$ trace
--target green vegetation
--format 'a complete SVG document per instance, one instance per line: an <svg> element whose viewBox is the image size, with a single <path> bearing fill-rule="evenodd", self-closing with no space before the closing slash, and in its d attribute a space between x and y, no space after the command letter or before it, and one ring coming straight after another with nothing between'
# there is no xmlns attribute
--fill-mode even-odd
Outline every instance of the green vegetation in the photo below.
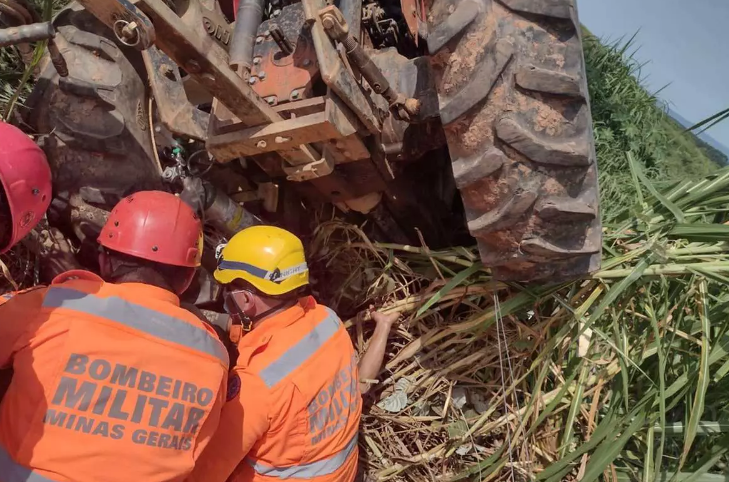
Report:
<svg viewBox="0 0 729 482"><path fill-rule="evenodd" d="M729 167L720 168L711 158L726 163L664 113L636 77L640 67L625 53L631 44L603 46L592 36L585 39L600 168L605 232L602 270L589 279L554 287L505 285L494 281L478 261L477 250L458 248L443 251L371 242L360 229L335 222L321 225L314 240L315 264L327 278L326 296L342 314L373 304L389 303L389 310L403 313L406 318L395 337L380 383L370 392L374 400L363 421L362 432L366 469L379 480L480 480L683 481L706 482L724 480L729 468L729 245ZM363 349L369 328L361 315L349 320L358 349Z"/></svg>
<svg viewBox="0 0 729 482"><path fill-rule="evenodd" d="M35 43L33 51L29 52L28 59L30 66L25 65L16 47L0 48L0 120L10 120L15 107L23 102L30 93L32 89L33 80L32 75L35 67L40 61L44 53L47 42L43 41ZM42 19L50 20L54 14L68 4L69 0L28 0L27 4L36 10ZM5 26L4 19L0 14L0 28Z"/></svg>
<svg viewBox="0 0 729 482"><path fill-rule="evenodd" d="M362 433L368 470L380 480L438 480L512 480L618 480L669 481L678 472L677 480L709 481L726 472L729 461L729 322L729 225L729 166L700 181L685 181L661 194L651 185L636 162L629 162L642 216L634 220L631 208L616 216L617 227L605 235L603 269L591 279L561 286L528 288L494 282L473 249L456 248L442 251L370 242L359 228L336 222L320 225L312 247L314 268L326 275L325 295L343 315L354 307L389 302L389 310L407 315L393 341L381 383L371 391L376 402L365 412ZM350 319L355 342L361 350L370 328L362 316Z"/></svg>
<svg viewBox="0 0 729 482"><path fill-rule="evenodd" d="M375 303L406 315L391 344L386 366L366 405L360 438L365 470L384 480L547 480L712 481L729 470L729 227L729 167L717 169L725 159L683 130L641 85L639 65L627 54L632 42L605 46L589 34L584 37L600 172L603 217L606 222L603 268L590 279L560 286L526 287L495 282L472 247L435 252L426 248L373 243L356 227L337 222L323 223L314 235L311 264L319 274L318 294L346 316ZM7 101L21 83L24 68L10 49L0 50L0 102ZM35 259L17 249L9 267L32 279ZM362 315L348 321L357 347L363 350L369 326Z"/></svg>
<svg viewBox="0 0 729 482"><path fill-rule="evenodd" d="M702 178L724 164L726 157L701 141L691 133L685 133L683 128L665 112L654 94L650 94L643 86L640 79L640 64L628 53L633 45L632 40L605 45L587 31L583 38L598 160L603 220L610 223L624 207L632 203L636 195L626 155L629 151L643 167L648 177L659 189L679 180Z"/></svg>

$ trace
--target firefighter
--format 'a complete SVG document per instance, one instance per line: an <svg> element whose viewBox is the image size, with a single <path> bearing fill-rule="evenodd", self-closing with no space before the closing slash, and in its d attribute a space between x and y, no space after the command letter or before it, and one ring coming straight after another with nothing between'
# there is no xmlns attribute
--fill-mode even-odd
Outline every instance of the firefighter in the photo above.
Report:
<svg viewBox="0 0 729 482"><path fill-rule="evenodd" d="M0 121L0 254L7 252L38 224L51 203L51 172L43 152L24 132L9 124ZM10 298L11 293L0 295L0 304Z"/></svg>
<svg viewBox="0 0 729 482"><path fill-rule="evenodd" d="M372 347L358 366L356 353L347 332L334 312L308 296L309 273L302 243L296 236L282 229L269 226L256 226L245 229L234 236L222 251L214 278L224 286L225 306L233 321L230 331L232 341L237 344L238 358L229 378L227 396L218 430L196 465L191 480L210 482L270 481L289 478L330 482L348 482L354 480L358 461L357 435L362 405L359 378L374 378L381 368L387 336L397 315L374 315L378 325Z"/></svg>
<svg viewBox="0 0 729 482"><path fill-rule="evenodd" d="M135 193L116 204L99 236L101 277L82 270L71 271L58 276L49 286L17 295L0 307L0 366L13 366L14 376L0 407L0 481L33 480L52 482L132 481L155 482L183 480L191 471L195 461L217 427L227 384L228 356L213 330L179 305L178 295L186 290L200 264L202 245L202 224L191 208L171 194L152 191Z"/></svg>

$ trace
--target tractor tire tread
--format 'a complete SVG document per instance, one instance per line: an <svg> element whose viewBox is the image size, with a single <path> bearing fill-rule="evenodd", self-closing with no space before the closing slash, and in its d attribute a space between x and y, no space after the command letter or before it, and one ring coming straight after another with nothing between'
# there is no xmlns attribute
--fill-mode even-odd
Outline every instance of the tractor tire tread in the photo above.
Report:
<svg viewBox="0 0 729 482"><path fill-rule="evenodd" d="M58 42L68 63L69 77L60 77L49 62L44 69L29 100L29 124L40 134L45 135L44 148L54 173L54 192L71 194L84 192L114 192L106 208L111 208L118 195L144 189L158 189L162 187L160 169L153 152L154 146L149 125L146 75L133 61L140 58L139 53L116 42L112 32L77 4L72 4L57 15L54 21Z"/></svg>
<svg viewBox="0 0 729 482"><path fill-rule="evenodd" d="M523 281L572 279L597 270L600 264L601 232L597 183L597 171L584 63L575 0L479 0L477 8L455 0L435 0L428 15L428 41L441 107L441 115L451 156L454 178L463 200L469 230L476 239L483 261L498 279ZM478 12L467 23L463 18L467 8Z"/></svg>

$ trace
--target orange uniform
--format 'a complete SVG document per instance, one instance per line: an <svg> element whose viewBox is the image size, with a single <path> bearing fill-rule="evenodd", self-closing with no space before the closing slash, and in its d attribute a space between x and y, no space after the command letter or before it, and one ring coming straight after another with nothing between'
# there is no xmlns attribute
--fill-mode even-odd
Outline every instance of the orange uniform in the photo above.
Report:
<svg viewBox="0 0 729 482"><path fill-rule="evenodd" d="M179 481L189 475L196 460L218 425L220 411L225 399L228 365L226 351L211 329L178 305L178 297L166 290L138 283L110 284L89 272L69 272L54 280L51 286L16 295L0 307L0 367L12 366L14 373L10 386L0 405L0 482L115 482Z"/></svg>
<svg viewBox="0 0 729 482"><path fill-rule="evenodd" d="M241 338L238 347L239 357L228 384L228 401L222 410L220 427L198 461L191 479L202 482L260 482L287 479L303 479L321 482L351 482L355 477L358 459L357 434L361 413L361 398L355 352L350 339L340 320L334 312L307 297L294 306L263 322Z"/></svg>

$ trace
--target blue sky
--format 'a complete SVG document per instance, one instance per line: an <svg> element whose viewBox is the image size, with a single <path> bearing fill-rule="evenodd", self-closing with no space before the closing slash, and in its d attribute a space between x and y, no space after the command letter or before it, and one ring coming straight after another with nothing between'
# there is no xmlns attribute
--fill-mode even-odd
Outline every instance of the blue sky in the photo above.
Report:
<svg viewBox="0 0 729 482"><path fill-rule="evenodd" d="M670 83L658 96L689 121L697 122L721 110L729 108L729 0L577 0L581 22L596 35L602 38L617 39L623 36L627 38L640 29L635 44L640 47L635 57L642 62L649 62L643 69L643 75L650 90L655 91ZM706 132L723 145L729 146L729 119Z"/></svg>

